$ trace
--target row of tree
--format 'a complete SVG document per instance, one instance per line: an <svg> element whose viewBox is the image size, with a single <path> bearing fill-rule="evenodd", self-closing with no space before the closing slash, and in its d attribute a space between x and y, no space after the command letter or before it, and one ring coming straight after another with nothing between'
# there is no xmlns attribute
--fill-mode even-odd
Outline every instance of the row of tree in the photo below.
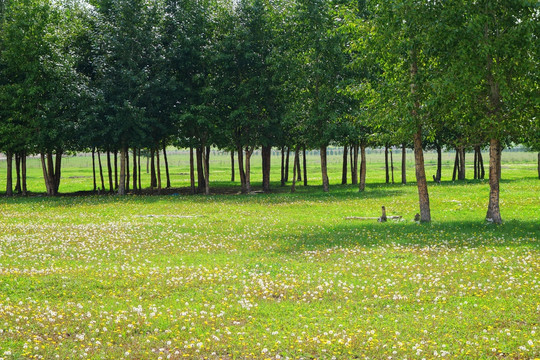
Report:
<svg viewBox="0 0 540 360"><path fill-rule="evenodd" d="M323 191L329 191L326 154L328 145L344 146L350 153L353 181L365 190L365 150L367 146L414 148L421 221L431 221L423 149L456 148L456 174L464 178L465 150L475 149L475 172L482 177L481 149L490 145L490 194L487 218L500 224L499 197L500 155L504 146L514 141L540 151L539 101L539 3L534 1L459 0L422 2L411 0L370 1L366 0L125 0L2 0L0 7L0 150L8 155L8 195L11 191L13 157L24 181L26 155L40 154L48 195L56 195L60 184L62 155L71 152L107 153L109 175L111 170L110 154L119 154L118 194L125 194L132 176L132 189L140 189L140 151L147 151L160 167L159 153L169 145L191 149L191 183L209 194L209 159L211 146L232 152L232 162L236 151L242 192L251 192L250 167L253 151L260 148L263 160L263 190L270 190L271 148L294 153L293 170L300 172L300 153L308 149L320 149ZM152 186L161 187L160 169ZM440 166L434 179L440 182Z"/></svg>

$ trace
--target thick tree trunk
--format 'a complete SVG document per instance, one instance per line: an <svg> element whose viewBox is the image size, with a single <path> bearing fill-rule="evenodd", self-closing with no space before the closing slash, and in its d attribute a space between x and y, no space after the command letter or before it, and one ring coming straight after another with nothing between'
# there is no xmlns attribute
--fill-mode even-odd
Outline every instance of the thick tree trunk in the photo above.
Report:
<svg viewBox="0 0 540 360"><path fill-rule="evenodd" d="M284 187L285 185L285 149L283 146L281 149L281 186Z"/></svg>
<svg viewBox="0 0 540 360"><path fill-rule="evenodd" d="M456 152L454 166L453 170L452 181L455 181L456 179L457 169L458 171L459 165L459 152L456 148Z"/></svg>
<svg viewBox="0 0 540 360"><path fill-rule="evenodd" d="M388 146L385 146L385 177L387 185L390 181L389 170L389 161Z"/></svg>
<svg viewBox="0 0 540 360"><path fill-rule="evenodd" d="M352 173L352 182L350 182L354 185L358 185L358 169L359 149L359 145L355 144L352 149L353 149L353 153L351 169Z"/></svg>
<svg viewBox="0 0 540 360"><path fill-rule="evenodd" d="M197 193L201 193L204 192L205 183L205 179L203 165L204 162L202 152L205 149L202 147L197 147L196 150L197 180Z"/></svg>
<svg viewBox="0 0 540 360"><path fill-rule="evenodd" d="M440 183L442 175L442 150L441 146L437 144L437 163L436 178L436 182L439 183Z"/></svg>
<svg viewBox="0 0 540 360"><path fill-rule="evenodd" d="M210 148L208 147L202 147L202 159L204 175L204 191L205 195L210 195L209 180L209 164Z"/></svg>
<svg viewBox="0 0 540 360"><path fill-rule="evenodd" d="M101 182L101 190L104 191L105 191L105 186L103 170L102 162L101 159L100 152L98 149L97 153L99 169Z"/></svg>
<svg viewBox="0 0 540 360"><path fill-rule="evenodd" d="M285 177L284 175L285 182L288 182L289 180L289 167L290 151L290 147L287 147L286 159L285 166Z"/></svg>
<svg viewBox="0 0 540 360"><path fill-rule="evenodd" d="M271 160L271 146L263 146L261 151L262 155L262 160L263 182L263 191L266 192L270 192L270 182Z"/></svg>
<svg viewBox="0 0 540 360"><path fill-rule="evenodd" d="M244 194L248 193L248 191L246 181L246 176L244 168L244 155L243 150L241 146L238 146L238 163L239 173L241 184L241 193Z"/></svg>
<svg viewBox="0 0 540 360"><path fill-rule="evenodd" d="M120 179L118 189L118 195L123 196L126 194L126 156L127 150L124 146L120 151ZM115 154L115 159L117 158L116 155L116 151Z"/></svg>
<svg viewBox="0 0 540 360"><path fill-rule="evenodd" d="M171 188L171 184L169 167L167 154L166 151L166 145L164 142L163 147L163 151L164 159L166 174L166 188L169 189Z"/></svg>
<svg viewBox="0 0 540 360"><path fill-rule="evenodd" d="M321 146L320 150L321 166L322 179L323 189L324 192L329 192L329 181L327 167L327 146L326 145L322 146Z"/></svg>
<svg viewBox="0 0 540 360"><path fill-rule="evenodd" d="M393 152L391 148L390 151L390 156L391 170L391 174L392 184L395 184L394 177L394 169L393 156Z"/></svg>
<svg viewBox="0 0 540 360"><path fill-rule="evenodd" d="M110 151L108 151L106 152L107 160L108 177L109 183L109 192L113 193L113 174L111 160Z"/></svg>
<svg viewBox="0 0 540 360"><path fill-rule="evenodd" d="M306 149L306 146L304 146L303 149L303 170L304 186L308 186L307 169Z"/></svg>
<svg viewBox="0 0 540 360"><path fill-rule="evenodd" d="M297 172L301 171L300 170L299 155L299 146L296 146L295 149L295 153L293 169L293 180L291 190L291 191L293 194L296 190ZM345 158L345 163L347 160L345 156Z"/></svg>
<svg viewBox="0 0 540 360"><path fill-rule="evenodd" d="M499 174L498 172L500 168L499 166L501 161L500 141L496 139L490 139L490 158L489 177L490 191L488 208L486 216L486 219L493 222L497 224L501 224L502 222L499 205Z"/></svg>
<svg viewBox="0 0 540 360"><path fill-rule="evenodd" d="M343 185L347 184L348 174L348 167L347 169L348 161L348 145L345 145L343 149L343 155L342 174L342 185ZM351 155L351 169L352 167L352 153Z"/></svg>
<svg viewBox="0 0 540 360"><path fill-rule="evenodd" d="M92 160L93 178L93 191L96 192L97 190L96 172L95 159L95 148L92 148Z"/></svg>
<svg viewBox="0 0 540 360"><path fill-rule="evenodd" d="M157 187L157 177L156 173L155 156L155 150L152 148L150 151L151 154L150 165L151 184L150 186L152 190Z"/></svg>
<svg viewBox="0 0 540 360"><path fill-rule="evenodd" d="M20 193L21 191L21 168L20 164L21 162L20 153L16 151L15 155L16 179L15 192Z"/></svg>
<svg viewBox="0 0 540 360"><path fill-rule="evenodd" d="M7 165L6 186L6 196L13 196L13 154L11 151L7 151L6 156Z"/></svg>
<svg viewBox="0 0 540 360"><path fill-rule="evenodd" d="M194 158L193 147L190 147L190 183L191 193L194 194L195 194L195 178L194 171L195 173L194 164Z"/></svg>
<svg viewBox="0 0 540 360"><path fill-rule="evenodd" d="M406 145L404 144L402 144L402 155L401 170L402 180L402 184L406 184L407 183L406 168Z"/></svg>
<svg viewBox="0 0 540 360"><path fill-rule="evenodd" d="M248 145L245 150L245 180L247 193L249 193L252 191L250 177L251 173L250 164L251 156L253 152L253 148L252 150Z"/></svg>
<svg viewBox="0 0 540 360"><path fill-rule="evenodd" d="M118 152L116 149L113 153L114 157L114 179L115 189L118 189L119 185L118 178Z"/></svg>
<svg viewBox="0 0 540 360"><path fill-rule="evenodd" d="M26 160L27 155L25 150L24 152L23 150L22 155L22 195L25 196L27 195L27 167Z"/></svg>
<svg viewBox="0 0 540 360"><path fill-rule="evenodd" d="M424 159L422 144L422 135L420 127L414 135L414 141L415 163L417 184L419 196L420 214L420 222L431 222L430 208L429 197L426 178L425 174Z"/></svg>
<svg viewBox="0 0 540 360"><path fill-rule="evenodd" d="M136 191L138 190L137 176L138 176L137 156L137 152L136 148L133 148L132 154L133 160L133 166L132 164L133 170L133 175L132 173L133 179L133 190Z"/></svg>
<svg viewBox="0 0 540 360"><path fill-rule="evenodd" d="M366 159L366 149L365 145L361 145L360 148L361 157L360 172L359 191L363 191L365 190L366 180L366 172L367 168Z"/></svg>
<svg viewBox="0 0 540 360"><path fill-rule="evenodd" d="M157 180L157 184L158 194L161 194L162 187L161 170L160 157L160 153L159 146L156 146L156 152L155 150L156 158L156 166Z"/></svg>
<svg viewBox="0 0 540 360"><path fill-rule="evenodd" d="M235 182L235 171L234 154L234 150L231 150L230 154L231 160L231 182Z"/></svg>

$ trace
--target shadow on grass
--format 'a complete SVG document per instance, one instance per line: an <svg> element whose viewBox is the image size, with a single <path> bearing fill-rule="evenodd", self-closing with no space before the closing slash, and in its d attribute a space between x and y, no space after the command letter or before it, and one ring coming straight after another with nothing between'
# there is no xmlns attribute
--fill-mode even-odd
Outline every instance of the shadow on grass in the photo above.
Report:
<svg viewBox="0 0 540 360"><path fill-rule="evenodd" d="M511 220L500 225L478 222L454 222L423 224L419 224L412 222L392 222L384 223L348 222L334 226L327 227L319 231L300 233L287 236L292 239L276 252L286 253L310 250L319 250L337 247L346 248L358 246L374 247L395 244L406 246L423 246L478 247L484 246L497 247L512 247L527 246L540 249L540 227L537 221L521 221Z"/></svg>

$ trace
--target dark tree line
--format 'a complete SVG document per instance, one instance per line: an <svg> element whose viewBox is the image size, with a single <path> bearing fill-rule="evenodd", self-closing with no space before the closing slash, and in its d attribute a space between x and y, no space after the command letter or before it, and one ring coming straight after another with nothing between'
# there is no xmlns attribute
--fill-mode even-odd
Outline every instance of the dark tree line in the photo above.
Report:
<svg viewBox="0 0 540 360"><path fill-rule="evenodd" d="M429 149L439 153L434 182L441 182L441 154L444 149L456 149L453 180L465 178L465 153L474 150L474 178L490 177L490 193L487 218L500 224L499 193L501 150L512 143L521 143L539 151L539 5L533 2L485 0L470 2L460 0L421 2L410 0L374 1L329 0L239 0L89 0L85 2L41 0L3 0L0 7L0 150L7 154L7 196L17 192L26 194L26 157L34 154L40 156L48 195L59 193L63 154L75 152L92 152L94 190L117 192L121 195L148 186L141 183L141 156L148 158L151 177L150 188L171 187L166 149L170 145L190 149L191 192L210 193L210 148L230 150L233 182L237 171L243 193L252 191L251 166L253 151L262 149L263 191L270 191L271 149L281 149L281 185L292 180L292 191L300 180L307 186L306 149L319 149L323 190L328 192L327 147L340 145L344 149L342 183L350 181L364 191L366 180L366 147L385 147L386 181L394 183L394 149L400 149L402 167L406 162L406 148L413 148L421 219L428 223L431 218L423 151ZM481 150L489 146L490 158L483 160ZM403 167L400 182L408 182ZM160 177L165 166L166 180ZM483 164L489 162L487 175Z"/></svg>

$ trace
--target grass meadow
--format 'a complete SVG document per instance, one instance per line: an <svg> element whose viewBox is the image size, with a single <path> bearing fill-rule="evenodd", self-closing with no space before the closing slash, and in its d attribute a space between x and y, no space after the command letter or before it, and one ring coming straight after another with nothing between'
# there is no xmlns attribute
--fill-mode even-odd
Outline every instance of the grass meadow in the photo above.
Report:
<svg viewBox="0 0 540 360"><path fill-rule="evenodd" d="M489 190L488 180L450 181L454 154L445 154L442 184L429 183L433 223L419 225L412 220L418 209L413 162L409 153L408 185L400 184L400 155L394 154L396 184L385 184L382 153L369 154L366 192L360 193L354 185L341 185L341 155L330 155L330 193L322 193L317 155L308 156L309 187L299 185L295 194L279 186L279 156L273 157L272 194L239 195L239 183L231 184L229 156L215 154L212 158L210 182L218 193L208 196L175 194L159 196L40 196L0 198L0 359L465 359L540 359L540 181L537 176L536 154L504 152L501 187L501 208L504 224L499 226L484 222ZM92 190L91 157L66 157L60 193ZM184 152L169 155L173 187L189 186L188 159ZM29 190L37 194L45 190L37 158L29 160ZM403 221L347 220L350 216L377 217L383 204L389 215L403 215ZM255 189L260 187L260 157L253 157ZM435 154L428 153L426 166L429 179L435 172ZM0 173L5 174L5 161L0 161ZM5 178L1 176L0 188L5 188ZM145 184L150 181L143 168ZM472 165L466 176L472 178Z"/></svg>

